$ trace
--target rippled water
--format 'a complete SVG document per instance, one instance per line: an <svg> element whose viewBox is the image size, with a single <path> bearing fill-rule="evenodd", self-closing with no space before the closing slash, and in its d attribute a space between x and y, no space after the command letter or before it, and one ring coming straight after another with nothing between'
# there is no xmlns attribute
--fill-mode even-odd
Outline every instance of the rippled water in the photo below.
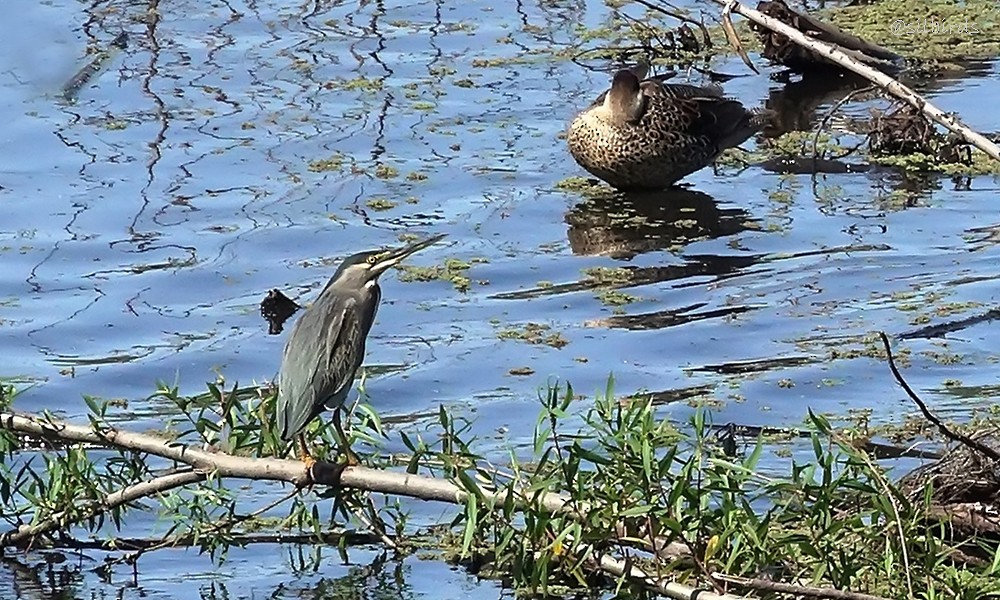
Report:
<svg viewBox="0 0 1000 600"><path fill-rule="evenodd" d="M536 391L552 378L567 379L588 397L614 372L619 392L652 391L665 400L717 400L716 422L796 426L810 408L832 414L870 408L877 423L913 412L879 360L848 352L868 348L872 332L886 330L909 352L906 377L940 412L953 417L993 401L998 346L991 335L998 263L995 179L906 178L887 170L848 174L781 176L757 167L708 169L687 178L687 188L657 195L592 199L556 188L561 179L583 175L558 138L571 117L607 85L607 74L564 59L584 45L577 27L604 24L610 11L598 0L519 2L504 7L458 2L186 2L146 4L20 1L0 27L0 105L8 119L0 140L0 353L7 358L0 375L36 384L18 400L21 410L51 409L73 419L85 413L82 393L130 400L117 417L154 427L165 408L143 400L158 379L179 381L184 391L197 392L218 373L241 383L269 381L276 373L284 336L269 336L256 305L271 287L308 302L346 254L397 242L401 233L449 233L449 244L427 249L409 262L427 266L455 257L470 263L471 289L462 293L446 282L406 283L383 277L384 301L369 344L370 400L386 416L420 429L441 404L474 419L488 452L528 443L537 414ZM426 560L370 567L377 554L351 555L359 567L342 567L333 554L308 576L296 575L291 554L279 563L267 546L240 551L219 570L194 552L162 552L141 563L137 584L124 572L101 584L88 560L62 556L26 574L23 566L0 565L0 579L15 577L19 597L34 598L30 581L63 590L65 598L103 597L202 598L339 597L338 585L370 590L399 581L395 597L496 597L499 588ZM996 63L973 64L968 79L939 80L924 91L982 131L1000 130L998 113L983 109L998 91ZM104 48L121 29L131 33L130 44L70 103L60 97L60 87L84 62L88 42ZM762 76L733 79L725 90L750 106L789 97L783 86ZM569 342L562 349L501 338L499 332L542 324ZM615 268L616 286L636 301L612 307L585 269ZM745 74L739 60L720 59L712 69ZM677 401L663 415L682 420L693 409ZM789 100L824 111L837 100ZM792 119L808 126L818 121L812 113ZM535 371L530 377L509 374L521 366Z"/></svg>

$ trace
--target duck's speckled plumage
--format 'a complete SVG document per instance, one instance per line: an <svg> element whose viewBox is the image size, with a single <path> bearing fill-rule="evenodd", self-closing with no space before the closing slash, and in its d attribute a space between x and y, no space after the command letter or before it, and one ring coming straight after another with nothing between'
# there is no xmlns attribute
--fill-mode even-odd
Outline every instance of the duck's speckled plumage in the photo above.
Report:
<svg viewBox="0 0 1000 600"><path fill-rule="evenodd" d="M583 168L612 186L621 190L660 189L668 187L687 175L708 165L725 149L739 145L764 126L765 120L762 113L747 110L738 101L723 97L721 88L666 83L659 77L642 79L643 73L625 69L615 75L611 88L574 119L570 126L567 137L570 153Z"/></svg>

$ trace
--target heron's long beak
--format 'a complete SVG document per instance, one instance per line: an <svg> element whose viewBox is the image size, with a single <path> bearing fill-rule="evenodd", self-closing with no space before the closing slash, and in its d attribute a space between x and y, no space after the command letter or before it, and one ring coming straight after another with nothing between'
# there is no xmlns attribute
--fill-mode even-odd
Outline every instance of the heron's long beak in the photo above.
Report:
<svg viewBox="0 0 1000 600"><path fill-rule="evenodd" d="M421 250L430 246L444 238L447 234L441 234L419 241L418 241L401 248L388 250L380 257L376 267L377 272L380 273L398 264L411 255Z"/></svg>

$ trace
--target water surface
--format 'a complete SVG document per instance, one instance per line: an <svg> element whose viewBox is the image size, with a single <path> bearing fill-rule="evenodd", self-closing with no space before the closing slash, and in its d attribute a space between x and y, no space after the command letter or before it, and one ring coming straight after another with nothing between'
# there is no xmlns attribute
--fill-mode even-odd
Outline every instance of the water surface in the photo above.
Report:
<svg viewBox="0 0 1000 600"><path fill-rule="evenodd" d="M957 417L992 402L997 347L987 318L944 333L929 326L985 315L995 304L998 257L994 178L905 177L893 172L781 176L758 167L707 169L687 178L684 189L661 195L595 200L556 187L566 177L583 175L559 139L571 117L607 85L608 74L564 59L584 46L579 27L605 24L610 10L600 1L517 2L504 9L461 2L191 2L146 4L21 1L0 28L0 104L8 118L0 144L5 161L0 174L0 351L7 361L0 374L33 384L19 399L20 410L48 409L75 420L87 412L81 394L129 400L116 416L143 430L161 424L168 407L145 400L157 380L177 381L190 394L221 373L229 382L266 382L275 377L285 336L269 336L256 306L270 287L305 302L314 297L344 255L397 242L402 234L448 233L449 239L410 260L426 267L455 257L470 263L471 289L462 293L446 282L404 283L391 274L383 278L384 301L369 343L369 396L384 416L415 432L433 424L438 405L475 420L483 452L504 458L508 447L528 446L537 414L537 389L555 379L571 381L586 403L614 372L620 393L649 392L713 404L715 421L796 427L811 409L838 414L870 409L874 422L895 422L915 411L868 348L874 331L885 330L908 352L906 378L943 415ZM165 551L143 560L135 582L127 569L102 582L92 571L100 555L37 557L0 566L0 596L182 598L338 597L343 586L367 597L498 597L500 588L431 560L373 565L378 553L359 549L345 567L331 550L303 577L294 555L312 550L264 545L235 553L222 568L193 551ZM981 110L998 93L997 64L985 61L968 78L935 82L928 94L980 130L1000 130L996 112ZM70 103L60 98L60 86L87 60L86 47L104 47L121 29L131 33L130 45ZM750 106L782 93L784 85L761 76L732 79L725 90ZM590 275L594 268L616 269L619 291L635 298L624 306L611 305ZM569 342L560 348L499 337L533 323ZM665 404L662 416L682 421L694 410L684 401ZM710 66L723 73L747 73L739 61L721 57ZM436 506L419 513L428 524L448 513ZM834 99L798 121L813 126ZM847 109L854 117L868 114L864 103ZM530 366L530 377L509 374Z"/></svg>

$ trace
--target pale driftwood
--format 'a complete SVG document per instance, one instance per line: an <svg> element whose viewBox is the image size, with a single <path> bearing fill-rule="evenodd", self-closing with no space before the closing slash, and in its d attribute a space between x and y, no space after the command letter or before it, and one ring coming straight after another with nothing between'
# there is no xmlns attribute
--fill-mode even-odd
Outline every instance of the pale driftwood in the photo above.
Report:
<svg viewBox="0 0 1000 600"><path fill-rule="evenodd" d="M301 487L313 484L334 485L359 490L462 505L468 501L471 493L450 481L405 473L355 466L344 469L337 480L338 467L328 463L318 463L309 471L301 461L270 458L241 457L204 449L150 435L111 428L96 430L91 426L75 425L51 418L0 411L0 428L28 436L54 442L88 444L110 448L133 450L182 463L188 467L137 483L112 493L75 516L76 522L141 498L156 496L176 488L200 482L210 476L285 482ZM726 600L739 600L734 596L709 595L684 585L657 580L636 567L626 571L624 562L605 555L594 567L619 578L624 574L654 591L672 598L694 598ZM0 535L0 548L25 545L37 537L69 527L68 513L59 513L39 523L19 527ZM580 505L570 506L569 498L553 493L522 495L518 500L519 507L536 506L550 512L582 516ZM670 543L656 549L662 555L682 556L691 552L684 544ZM503 503L505 492L484 490L482 498L488 502Z"/></svg>
<svg viewBox="0 0 1000 600"><path fill-rule="evenodd" d="M636 581L640 581L649 589L663 596L677 600L748 600L746 596L737 596L729 594L720 594L704 589L698 589L649 574L635 566L629 567L626 562L602 553L599 558L592 558L589 562L595 567L615 577L621 577L625 576Z"/></svg>
<svg viewBox="0 0 1000 600"><path fill-rule="evenodd" d="M735 0L711 0L724 7L724 12L735 12L763 27L784 35L790 40L821 55L831 61L865 78L919 110L930 119L962 137L967 142L995 159L1000 161L1000 147L985 137L966 126L956 117L935 106L908 87L891 77L850 57L837 46L810 38L793 28L756 10L745 6Z"/></svg>

